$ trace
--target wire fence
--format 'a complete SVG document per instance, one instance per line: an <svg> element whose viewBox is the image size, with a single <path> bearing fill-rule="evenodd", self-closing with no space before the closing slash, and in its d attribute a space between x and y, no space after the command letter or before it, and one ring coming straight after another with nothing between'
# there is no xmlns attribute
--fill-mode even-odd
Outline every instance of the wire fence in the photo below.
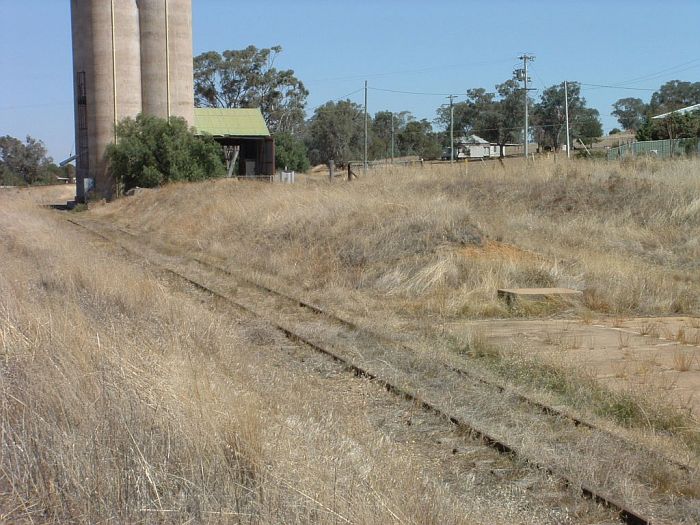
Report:
<svg viewBox="0 0 700 525"><path fill-rule="evenodd" d="M698 138L683 138L679 139L673 139L633 142L609 149L607 156L608 160L615 160L638 156L652 156L660 158L670 158L676 156L687 156L700 154L700 144Z"/></svg>

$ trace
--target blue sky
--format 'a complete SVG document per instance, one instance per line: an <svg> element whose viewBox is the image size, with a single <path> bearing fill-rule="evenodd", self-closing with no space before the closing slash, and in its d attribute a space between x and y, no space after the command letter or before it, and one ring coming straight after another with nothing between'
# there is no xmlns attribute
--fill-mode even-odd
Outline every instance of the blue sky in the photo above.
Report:
<svg viewBox="0 0 700 525"><path fill-rule="evenodd" d="M310 91L309 109L361 89L366 78L371 88L430 93L464 93L473 86L490 88L510 77L523 51L537 55L531 71L536 98L544 87L567 80L606 85L621 84L632 89L583 87L589 105L599 109L606 131L618 124L610 114L613 101L630 95L648 100L652 91L668 80L700 81L700 0L577 1L477 1L357 0L346 2L256 0L252 2L229 0L193 0L195 54L209 50L239 49L251 44L262 48L280 44L284 50L276 65L294 70ZM73 120L69 0L0 0L0 135L23 137L28 134L43 140L56 160L64 159L73 149ZM434 119L436 108L447 100L442 96L400 94L373 90L369 94L369 112L410 110L416 117ZM359 91L349 98L361 104L363 94Z"/></svg>

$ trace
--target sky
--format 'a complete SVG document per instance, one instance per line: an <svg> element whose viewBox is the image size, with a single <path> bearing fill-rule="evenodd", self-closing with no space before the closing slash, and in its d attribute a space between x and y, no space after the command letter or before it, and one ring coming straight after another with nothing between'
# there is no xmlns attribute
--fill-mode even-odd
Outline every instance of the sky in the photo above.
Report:
<svg viewBox="0 0 700 525"><path fill-rule="evenodd" d="M590 106L599 110L606 132L619 125L610 114L614 101L630 95L648 101L653 91L668 80L700 81L699 0L621 0L553 1L389 0L322 1L318 0L193 0L193 38L195 55L210 50L241 49L251 44L260 48L281 45L283 50L275 66L293 70L309 91L307 114L327 101L346 97L363 104L363 84L369 81L368 111L410 111L416 117L434 120L438 106L447 102L446 94L463 96L469 88L483 87L493 91L495 85L511 78L514 69L521 66L517 57L528 52L536 57L531 65L532 95L536 100L544 88L566 80L614 87L583 86L582 93ZM70 0L0 0L0 136L33 137L43 140L56 162L68 157L74 150Z"/></svg>

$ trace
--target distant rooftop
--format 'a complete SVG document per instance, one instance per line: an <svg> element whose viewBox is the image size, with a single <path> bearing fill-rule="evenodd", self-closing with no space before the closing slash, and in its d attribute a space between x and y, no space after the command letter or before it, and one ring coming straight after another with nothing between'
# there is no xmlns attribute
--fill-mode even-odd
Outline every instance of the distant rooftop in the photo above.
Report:
<svg viewBox="0 0 700 525"><path fill-rule="evenodd" d="M488 145L489 142L482 138L476 135L472 134L465 137L459 138L456 142L460 144L477 144Z"/></svg>
<svg viewBox="0 0 700 525"><path fill-rule="evenodd" d="M689 106L659 115L652 117L652 119L659 119L667 117L673 114L684 114L696 111L700 111L700 104L696 104Z"/></svg>
<svg viewBox="0 0 700 525"><path fill-rule="evenodd" d="M194 108L195 126L198 133L211 135L215 137L268 137L270 133L259 108Z"/></svg>

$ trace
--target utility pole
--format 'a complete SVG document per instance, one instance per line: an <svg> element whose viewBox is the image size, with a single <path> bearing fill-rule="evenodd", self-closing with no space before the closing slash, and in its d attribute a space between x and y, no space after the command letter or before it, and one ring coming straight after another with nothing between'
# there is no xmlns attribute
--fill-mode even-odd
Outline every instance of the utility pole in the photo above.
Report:
<svg viewBox="0 0 700 525"><path fill-rule="evenodd" d="M367 105L368 97L368 84L365 79L364 90L364 155L363 170L365 175L367 174L368 164L368 109Z"/></svg>
<svg viewBox="0 0 700 525"><path fill-rule="evenodd" d="M455 95L450 95L447 97L450 101L450 162L454 164L454 106L453 102L456 97Z"/></svg>
<svg viewBox="0 0 700 525"><path fill-rule="evenodd" d="M570 140L569 117L569 113L568 90L568 85L567 81L564 81L565 95L565 107L566 129L567 156L567 158L570 158L570 151L571 147Z"/></svg>
<svg viewBox="0 0 700 525"><path fill-rule="evenodd" d="M516 78L524 83L525 114L524 131L524 154L527 159L528 155L529 129L529 102L528 91L529 93L528 83L531 80L528 75L528 62L532 61L536 58L532 55L526 53L517 58L523 61L523 68L515 71Z"/></svg>
<svg viewBox="0 0 700 525"><path fill-rule="evenodd" d="M394 122L394 115L392 111L391 116L391 159L392 165L394 162L394 139L395 135Z"/></svg>

